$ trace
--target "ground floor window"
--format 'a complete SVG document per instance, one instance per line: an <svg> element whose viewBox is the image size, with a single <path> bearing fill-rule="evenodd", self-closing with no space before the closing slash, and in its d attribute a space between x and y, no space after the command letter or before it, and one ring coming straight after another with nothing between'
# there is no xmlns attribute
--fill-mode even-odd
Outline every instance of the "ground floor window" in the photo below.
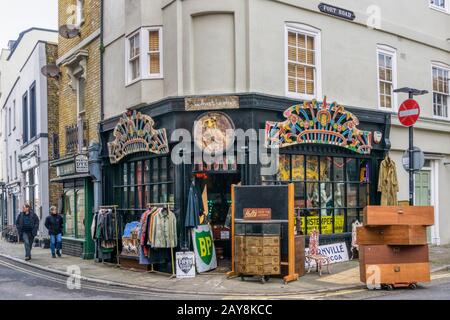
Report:
<svg viewBox="0 0 450 320"><path fill-rule="evenodd" d="M64 188L64 214L65 230L64 235L67 237L71 237L75 238L84 239L86 226L85 225L85 192L84 188Z"/></svg>
<svg viewBox="0 0 450 320"><path fill-rule="evenodd" d="M35 210L40 206L39 191L39 187L38 168L34 168L25 172L25 202L31 205L32 209Z"/></svg>
<svg viewBox="0 0 450 320"><path fill-rule="evenodd" d="M292 154L281 154L279 160L277 174L270 176L262 176L262 183L266 185L275 184L293 183L295 187L295 206L297 214L297 228L304 234L309 234L314 228L323 234L329 234L350 232L352 223L357 219L361 221L363 208L369 204L370 186L370 160L347 157L315 156Z"/></svg>
<svg viewBox="0 0 450 320"><path fill-rule="evenodd" d="M118 204L120 209L130 221L123 222L130 222L134 220L139 220L139 216L149 203L174 203L174 167L169 157L163 157L157 157L124 162L113 167L113 195L112 203Z"/></svg>

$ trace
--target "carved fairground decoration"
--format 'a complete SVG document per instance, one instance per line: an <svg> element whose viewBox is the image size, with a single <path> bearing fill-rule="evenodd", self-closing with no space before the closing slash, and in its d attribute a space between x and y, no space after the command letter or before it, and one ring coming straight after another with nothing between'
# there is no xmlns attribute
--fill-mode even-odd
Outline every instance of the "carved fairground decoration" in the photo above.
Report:
<svg viewBox="0 0 450 320"><path fill-rule="evenodd" d="M169 149L167 135L165 129L155 129L154 126L155 122L150 116L144 115L139 112L131 112L125 113L116 126L113 134L115 138L113 142L108 143L110 162L113 164L117 163L128 155L140 152L148 152L156 154L169 154Z"/></svg>
<svg viewBox="0 0 450 320"><path fill-rule="evenodd" d="M293 106L284 112L284 116L287 120L283 122L266 122L266 147L277 147L282 148L294 145L303 144L322 144L339 146L353 151L360 154L370 154L372 149L372 133L358 129L359 121L357 117L350 112L346 111L344 107L334 102L328 105L325 97L324 102L320 103L315 100L301 104Z"/></svg>

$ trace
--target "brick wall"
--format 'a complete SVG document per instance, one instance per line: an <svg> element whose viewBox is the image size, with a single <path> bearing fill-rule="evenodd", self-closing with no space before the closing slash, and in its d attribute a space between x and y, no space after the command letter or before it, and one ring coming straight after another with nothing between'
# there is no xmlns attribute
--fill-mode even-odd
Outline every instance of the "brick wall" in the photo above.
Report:
<svg viewBox="0 0 450 320"><path fill-rule="evenodd" d="M53 134L58 133L59 129L58 122L59 124L59 95L58 80L47 77L47 78L48 120L48 134L49 138L48 149L48 159L52 159L53 151L54 147L52 141ZM51 183L50 181L49 188L49 202L50 206L57 206L59 197L62 195L62 188L61 184ZM46 54L47 64L53 64L56 62L58 55L58 46L46 43ZM49 167L49 180L56 178L56 168L52 167Z"/></svg>
<svg viewBox="0 0 450 320"><path fill-rule="evenodd" d="M99 29L101 25L100 12L101 9L100 0L85 0L85 21L81 27L81 37L77 37L73 39L66 39L60 36L59 39L59 55L60 57L77 45L84 39L95 31ZM58 18L59 22L59 26L67 24L74 24L76 21L76 0L59 0L58 5L58 9L59 13Z"/></svg>
<svg viewBox="0 0 450 320"><path fill-rule="evenodd" d="M85 114L84 118L87 122L88 128L88 143L99 142L97 127L100 120L101 107L100 94L100 38L98 37L81 49L88 51L87 66L85 88ZM65 67L61 68L62 75L60 81L59 114L59 134L60 156L66 155L66 142L65 127L77 124L77 99L76 92L69 85L70 80ZM74 39L59 38L59 47L58 51L60 57L79 44L84 39L100 28L100 0L85 0L85 21L81 28L81 36ZM70 6L71 4L75 10L76 0L59 0L59 25L66 24L73 13Z"/></svg>

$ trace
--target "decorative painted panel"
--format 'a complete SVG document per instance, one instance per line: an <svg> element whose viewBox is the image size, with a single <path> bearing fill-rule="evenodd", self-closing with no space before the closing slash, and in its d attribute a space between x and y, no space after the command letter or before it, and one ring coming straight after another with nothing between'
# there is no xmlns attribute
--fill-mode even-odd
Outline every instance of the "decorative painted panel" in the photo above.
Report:
<svg viewBox="0 0 450 320"><path fill-rule="evenodd" d="M370 154L372 149L372 132L362 130L358 129L359 121L357 117L350 112L346 111L344 107L335 102L328 104L325 97L324 102L321 103L315 100L297 105L291 107L284 112L284 116L287 120L280 122L266 122L266 147L270 148L277 147L282 148L294 145L303 144L319 144L336 145L353 151L360 154Z"/></svg>
<svg viewBox="0 0 450 320"><path fill-rule="evenodd" d="M156 154L169 154L169 149L167 135L165 129L154 129L155 121L149 116L145 115L135 111L124 114L116 126L113 134L115 138L114 142L108 143L110 162L113 164L117 163L128 155L140 152L148 152Z"/></svg>

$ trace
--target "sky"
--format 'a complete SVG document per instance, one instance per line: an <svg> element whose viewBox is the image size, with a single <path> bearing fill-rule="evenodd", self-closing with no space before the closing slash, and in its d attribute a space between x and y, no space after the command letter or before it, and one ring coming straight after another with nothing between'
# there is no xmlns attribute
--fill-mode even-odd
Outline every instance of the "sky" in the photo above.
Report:
<svg viewBox="0 0 450 320"><path fill-rule="evenodd" d="M36 27L57 30L58 26L58 0L0 0L0 48L6 48L8 41L17 39L20 33L21 32L32 27Z"/></svg>

